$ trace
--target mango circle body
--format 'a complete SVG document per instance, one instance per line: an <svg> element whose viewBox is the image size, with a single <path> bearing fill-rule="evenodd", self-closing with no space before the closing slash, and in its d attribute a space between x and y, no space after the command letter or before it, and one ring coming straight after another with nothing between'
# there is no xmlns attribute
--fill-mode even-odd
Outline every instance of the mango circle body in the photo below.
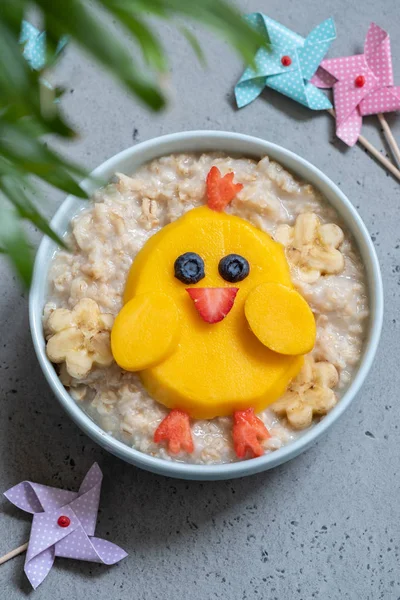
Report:
<svg viewBox="0 0 400 600"><path fill-rule="evenodd" d="M239 217L215 211L205 206L190 210L175 221L164 227L147 241L133 262L127 281L124 298L125 305L117 317L111 334L112 350L116 362L125 370L138 371L143 384L152 397L167 407L185 410L192 418L209 419L253 407L257 413L274 402L286 389L291 379L297 375L303 365L303 355L315 341L315 325L311 311L301 296L294 290L283 247L272 240L270 236ZM229 285L218 273L220 259L230 254L240 254L250 263L250 275L235 285L239 288L232 309L220 323L209 324L201 318L186 290L186 285L174 277L174 263L177 257L187 252L195 252L204 260L205 277L192 287L223 287ZM271 289L266 289L265 307L260 296L264 284L281 284L285 305L281 310L271 299ZM279 327L281 319L282 330L289 333L294 324L296 339L294 345L282 343ZM287 304L289 291L297 307L302 306L298 316Z"/></svg>

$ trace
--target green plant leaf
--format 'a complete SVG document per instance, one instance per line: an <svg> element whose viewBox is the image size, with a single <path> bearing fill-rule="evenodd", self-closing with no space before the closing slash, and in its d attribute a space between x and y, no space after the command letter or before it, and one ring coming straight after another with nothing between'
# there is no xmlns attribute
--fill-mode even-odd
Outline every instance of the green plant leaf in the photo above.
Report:
<svg viewBox="0 0 400 600"><path fill-rule="evenodd" d="M1 58L0 79L0 85L1 95L17 101L25 101L24 94L29 94L30 85L32 82L31 72L27 64L22 55L21 49L18 41L4 22L0 19L0 54Z"/></svg>
<svg viewBox="0 0 400 600"><path fill-rule="evenodd" d="M167 2L164 0L99 0L100 4L107 8L116 7L124 10L128 9L136 14L141 13L141 12L146 14L152 13L158 17L167 18L169 14L171 17L171 12Z"/></svg>
<svg viewBox="0 0 400 600"><path fill-rule="evenodd" d="M86 174L81 168L61 158L54 152L35 137L35 124L27 121L19 124L19 127L13 127L6 123L0 122L0 153L22 169L34 174L48 183L66 192L74 195L78 197L86 198L87 194L70 175L69 171L82 176Z"/></svg>
<svg viewBox="0 0 400 600"><path fill-rule="evenodd" d="M35 206L29 196L27 191L19 181L9 175L6 175L0 178L0 188L8 199L13 204L21 218L29 220L32 223L43 233L48 236L60 246L66 248L66 246L62 239L53 231L48 222L40 213Z"/></svg>
<svg viewBox="0 0 400 600"><path fill-rule="evenodd" d="M56 133L62 136L71 138L75 135L73 131L65 122L59 114L57 105L54 105L54 110L47 115L42 111L40 91L40 73L31 70L23 57L18 40L0 19L0 56L2 57L0 69L0 106L5 108L4 118L15 121L24 116L35 117L46 133Z"/></svg>
<svg viewBox="0 0 400 600"><path fill-rule="evenodd" d="M3 0L0 4L0 20L4 21L13 32L17 36L19 36L21 28L21 24L24 17L24 13L26 8L26 2L23 0Z"/></svg>
<svg viewBox="0 0 400 600"><path fill-rule="evenodd" d="M164 98L158 87L145 79L134 64L133 59L121 41L105 27L99 21L86 7L80 0L71 0L59 2L52 0L36 0L36 4L47 14L47 26L53 36L60 37L64 34L68 34L114 74L140 99L152 109L159 110L166 104Z"/></svg>
<svg viewBox="0 0 400 600"><path fill-rule="evenodd" d="M180 25L179 29L184 36L192 48L198 59L200 63L204 66L206 65L206 61L205 56L198 40L194 34L186 27Z"/></svg>
<svg viewBox="0 0 400 600"><path fill-rule="evenodd" d="M146 23L137 17L132 10L125 8L114 7L111 2L107 6L112 14L117 17L119 21L134 37L141 48L143 56L147 64L158 71L163 72L166 70L168 62L162 46L156 36L149 28Z"/></svg>
<svg viewBox="0 0 400 600"><path fill-rule="evenodd" d="M48 27L47 19L47 15L44 13L43 17L44 25L43 29L46 33L46 64L45 69L47 70L53 66L60 57L68 40L68 37L65 36L61 38L54 34L54 33L50 27Z"/></svg>
<svg viewBox="0 0 400 600"><path fill-rule="evenodd" d="M256 50L265 44L264 38L250 26L234 5L223 0L148 0L100 0L105 5L129 6L131 11L135 11L147 14L151 13L162 18L170 18L174 16L183 16L196 20L213 29L228 41L241 55L245 62L253 64Z"/></svg>
<svg viewBox="0 0 400 600"><path fill-rule="evenodd" d="M26 288L29 288L32 279L33 263L33 253L16 213L10 210L2 209L0 223L0 240L1 246L9 257L18 275Z"/></svg>
<svg viewBox="0 0 400 600"><path fill-rule="evenodd" d="M60 156L41 140L43 135L52 134L71 139L75 134L60 112L60 103L53 101L60 96L60 89L46 87L47 70L55 63L61 37L67 35L113 73L132 93L149 107L158 111L164 104L164 98L157 82L149 80L134 61L124 41L120 39L118 32L103 24L97 13L99 7L129 32L140 48L149 68L158 71L166 70L167 60L161 43L148 22L148 16L170 20L191 19L213 29L232 45L250 65L257 50L265 42L246 22L234 6L225 0L91 0L23 0L0 0L0 189L6 208L1 210L0 229L0 252L8 254L25 285L29 284L32 271L32 252L19 220L27 219L58 243L62 242L36 206L36 189L28 176L33 175L62 190L80 197L88 197L75 178L86 177L84 169ZM32 71L23 57L19 38L22 19L32 4L40 13L46 32L46 64L41 72ZM204 63L204 56L198 40L189 28L184 25L180 28L200 61Z"/></svg>

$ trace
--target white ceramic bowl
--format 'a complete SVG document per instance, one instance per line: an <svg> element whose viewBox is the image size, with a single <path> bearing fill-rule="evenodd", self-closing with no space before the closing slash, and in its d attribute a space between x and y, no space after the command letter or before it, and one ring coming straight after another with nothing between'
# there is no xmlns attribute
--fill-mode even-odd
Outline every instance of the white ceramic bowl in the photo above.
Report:
<svg viewBox="0 0 400 600"><path fill-rule="evenodd" d="M133 172L142 164L157 157L176 152L191 152L220 151L252 157L269 156L300 177L317 187L341 216L355 239L366 270L370 301L370 316L367 334L361 361L347 390L333 410L317 424L295 441L276 451L258 458L222 465L194 465L174 462L152 457L129 447L106 433L83 412L62 385L53 366L46 356L42 322L42 313L46 298L48 267L57 246L47 238L43 240L37 253L29 304L31 332L38 360L51 389L69 415L85 433L107 450L122 459L139 467L159 474L188 479L207 480L228 479L252 474L273 468L293 458L305 450L333 425L347 408L359 390L373 362L380 336L383 314L383 290L378 260L368 232L360 217L350 202L336 185L314 166L290 151L261 139L241 134L215 131L194 131L168 135L147 141L123 151L99 166L92 174L107 180L117 171L129 174ZM52 221L53 228L61 235L67 230L72 216L82 208L82 202L73 197L68 197L57 212ZM86 180L83 185L90 193L96 184Z"/></svg>

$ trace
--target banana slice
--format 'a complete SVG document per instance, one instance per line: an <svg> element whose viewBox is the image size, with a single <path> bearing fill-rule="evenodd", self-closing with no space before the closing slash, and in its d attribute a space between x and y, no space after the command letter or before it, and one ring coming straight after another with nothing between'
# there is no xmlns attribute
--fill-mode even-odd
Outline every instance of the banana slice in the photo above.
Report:
<svg viewBox="0 0 400 600"><path fill-rule="evenodd" d="M298 376L293 380L288 389L282 397L270 407L278 417L286 417L289 423L293 429L300 430L309 427L312 423L314 416L322 416L326 414L334 407L337 402L337 398L332 388L336 386L338 382L338 373L333 364L325 361L317 362L309 355L306 355L304 365Z"/></svg>
<svg viewBox="0 0 400 600"><path fill-rule="evenodd" d="M315 213L299 214L293 227L286 224L279 225L275 234L275 239L286 247L287 256L290 263L296 267L299 279L306 283L315 283L321 275L339 274L344 268L344 256L338 249L344 238L343 230L335 224L321 224L320 220Z"/></svg>
<svg viewBox="0 0 400 600"><path fill-rule="evenodd" d="M114 320L113 315L100 312L98 304L90 298L83 298L76 305L73 310L62 308L57 309L49 315L47 326L50 333L47 343L46 352L48 357L54 363L63 365L63 372L78 380L85 378L94 365L106 367L111 365L113 361L110 343L110 333Z"/></svg>

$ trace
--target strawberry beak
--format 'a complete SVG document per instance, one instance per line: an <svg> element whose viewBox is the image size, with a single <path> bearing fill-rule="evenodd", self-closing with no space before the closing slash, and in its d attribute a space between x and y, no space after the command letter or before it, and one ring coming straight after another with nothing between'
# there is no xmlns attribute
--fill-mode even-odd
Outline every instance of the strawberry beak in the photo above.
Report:
<svg viewBox="0 0 400 600"><path fill-rule="evenodd" d="M199 287L195 288L187 288L186 290L193 301L198 312L204 321L211 324L220 322L228 315L233 306L239 288L229 287Z"/></svg>

